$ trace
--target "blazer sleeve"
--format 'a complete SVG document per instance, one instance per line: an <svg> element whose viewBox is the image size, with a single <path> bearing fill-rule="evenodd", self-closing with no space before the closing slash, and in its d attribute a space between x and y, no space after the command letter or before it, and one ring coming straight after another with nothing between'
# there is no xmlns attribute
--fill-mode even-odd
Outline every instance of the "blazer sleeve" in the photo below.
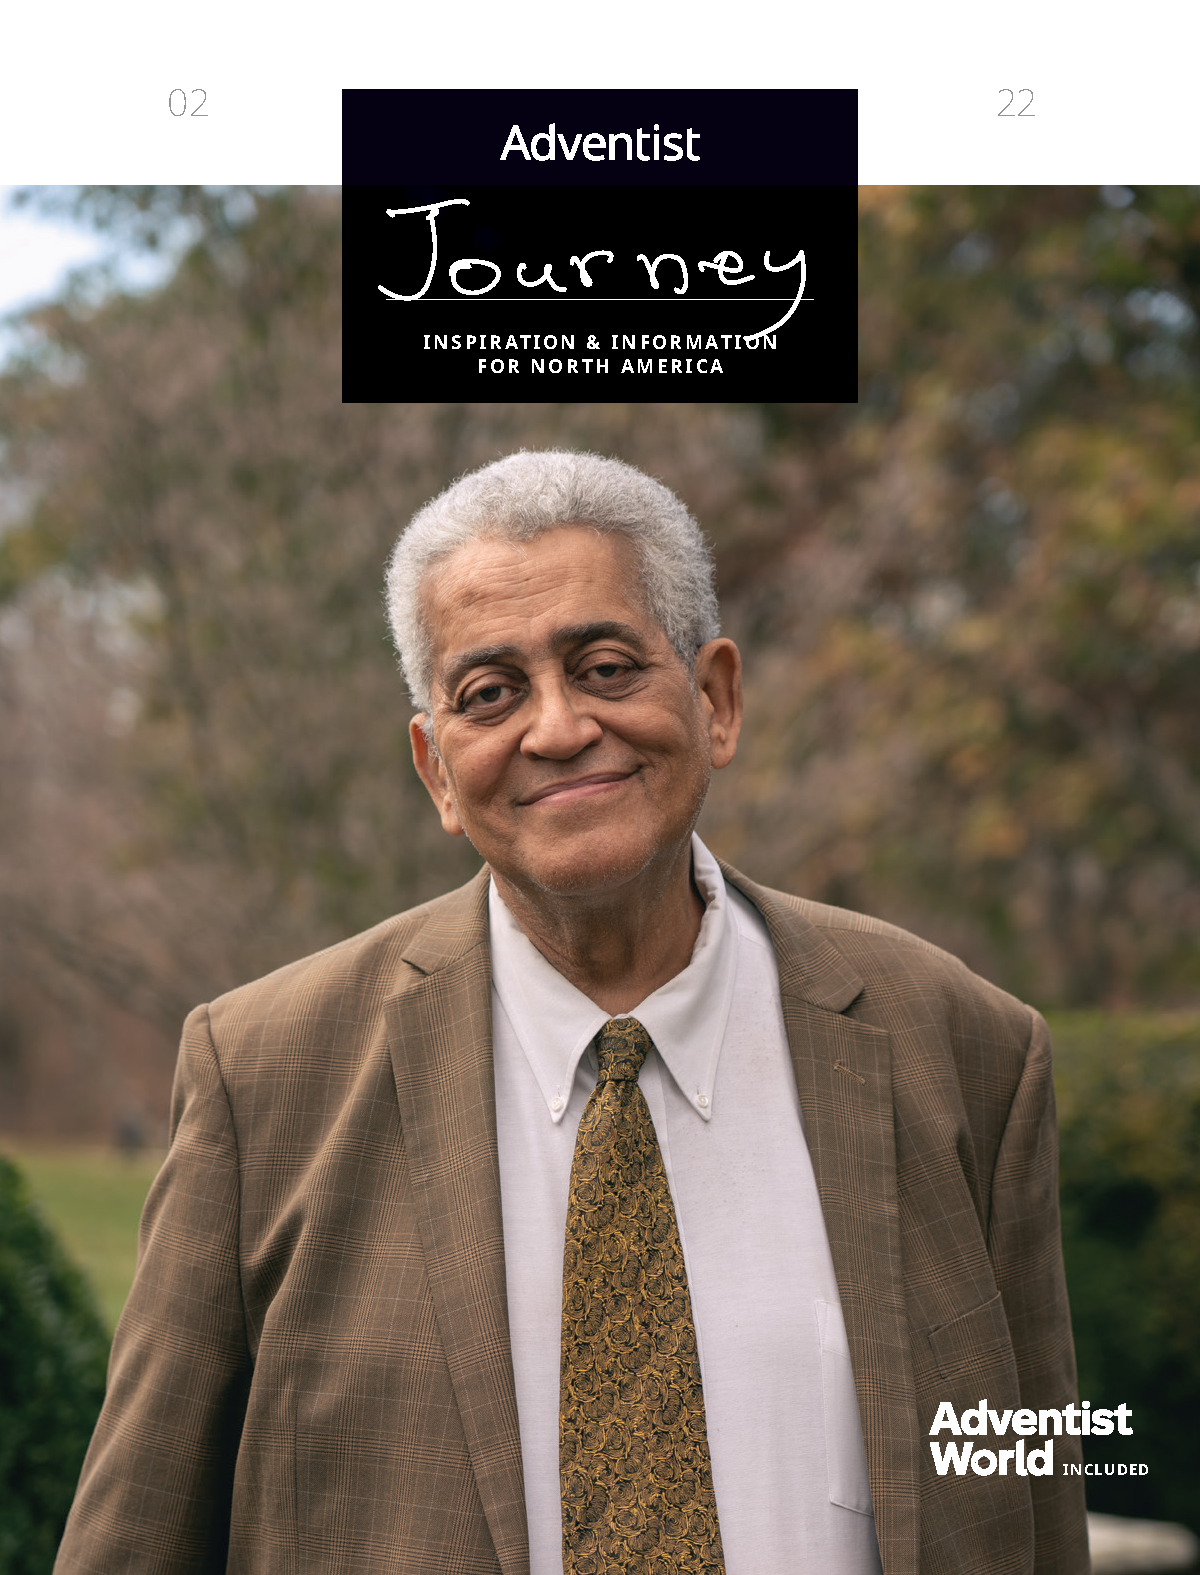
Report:
<svg viewBox="0 0 1200 1575"><path fill-rule="evenodd" d="M987 1247L1002 1297L1017 1364L1022 1405L1031 1409L1060 1408L1077 1399L1076 1370L1061 1246L1057 1176L1057 1138L1049 1030L1040 1015L1032 1011L1032 1032L1021 1078L1008 1115L993 1175ZM1062 1458L1080 1459L1078 1439L1056 1438L1055 1475L1029 1478L1034 1514L1036 1575L1085 1575L1090 1568L1082 1477L1062 1475Z"/></svg>
<svg viewBox="0 0 1200 1575"><path fill-rule="evenodd" d="M56 1575L198 1574L225 1570L233 1475L250 1374L239 1266L239 1176L236 1131L212 1039L207 1007L196 1008L185 1024L173 1095L169 1153L149 1195L141 1223L137 1274L113 1343L106 1400L91 1443L56 1564Z"/></svg>

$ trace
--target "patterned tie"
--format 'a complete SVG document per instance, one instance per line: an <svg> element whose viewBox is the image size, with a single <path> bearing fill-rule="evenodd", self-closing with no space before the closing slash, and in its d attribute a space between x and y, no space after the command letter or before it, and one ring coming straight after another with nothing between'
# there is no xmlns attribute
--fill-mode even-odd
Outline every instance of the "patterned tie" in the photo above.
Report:
<svg viewBox="0 0 1200 1575"><path fill-rule="evenodd" d="M596 1039L600 1078L580 1122L570 1182L564 1262L560 1427L564 1575L723 1575L724 1566L706 1433L704 1401L687 1280L675 1214L652 1119L636 1080L652 1040L637 1019L610 1019Z"/></svg>

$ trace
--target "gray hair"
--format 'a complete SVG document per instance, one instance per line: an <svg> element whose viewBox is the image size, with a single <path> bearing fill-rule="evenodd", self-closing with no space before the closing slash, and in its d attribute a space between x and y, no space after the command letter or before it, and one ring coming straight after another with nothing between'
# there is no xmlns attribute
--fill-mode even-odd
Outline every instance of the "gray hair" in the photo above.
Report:
<svg viewBox="0 0 1200 1575"><path fill-rule="evenodd" d="M472 541L487 538L524 543L557 526L577 523L627 536L636 551L645 602L683 662L689 667L699 647L719 634L719 611L713 583L713 560L702 533L683 503L664 485L623 462L591 454L562 451L520 451L463 476L418 511L398 541L387 566L387 603L392 632L412 699L418 711L431 712L432 641L422 615L420 589L427 569Z"/></svg>

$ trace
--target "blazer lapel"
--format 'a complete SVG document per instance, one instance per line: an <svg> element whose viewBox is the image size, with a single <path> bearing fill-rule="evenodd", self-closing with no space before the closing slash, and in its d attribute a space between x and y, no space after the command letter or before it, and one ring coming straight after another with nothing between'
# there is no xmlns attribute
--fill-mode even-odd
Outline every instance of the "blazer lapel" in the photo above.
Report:
<svg viewBox="0 0 1200 1575"><path fill-rule="evenodd" d="M725 876L755 904L767 923L776 951L785 1026L852 1357L882 1562L886 1575L906 1575L917 1570L919 1541L918 1438L902 1270L889 1033L844 1015L865 987L834 946L791 904L725 867Z"/></svg>
<svg viewBox="0 0 1200 1575"><path fill-rule="evenodd" d="M438 927L406 950L405 957L420 973L387 1006L391 1051L403 1133L437 1317L479 1491L504 1575L528 1575L529 1555L516 1397L509 1338L492 1055L490 955L487 938L487 870L460 894L463 906Z"/></svg>

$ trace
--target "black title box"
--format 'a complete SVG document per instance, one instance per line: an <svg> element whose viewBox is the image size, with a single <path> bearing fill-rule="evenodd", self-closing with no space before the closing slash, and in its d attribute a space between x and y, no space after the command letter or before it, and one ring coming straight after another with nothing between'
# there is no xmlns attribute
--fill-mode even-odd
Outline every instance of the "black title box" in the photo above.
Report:
<svg viewBox="0 0 1200 1575"><path fill-rule="evenodd" d="M855 94L838 92L362 92L345 93L344 400L690 397L852 400L856 397Z"/></svg>

